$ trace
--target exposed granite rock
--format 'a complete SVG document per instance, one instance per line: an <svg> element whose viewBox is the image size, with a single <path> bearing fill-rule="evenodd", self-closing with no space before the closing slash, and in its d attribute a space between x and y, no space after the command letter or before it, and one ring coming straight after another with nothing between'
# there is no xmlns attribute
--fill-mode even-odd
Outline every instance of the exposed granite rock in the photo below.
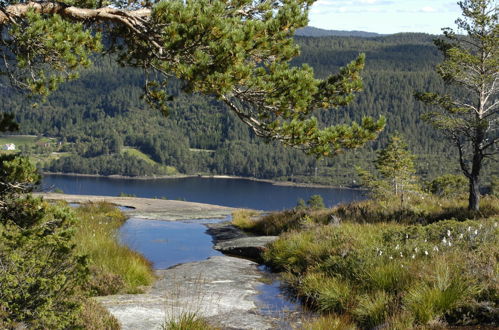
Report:
<svg viewBox="0 0 499 330"><path fill-rule="evenodd" d="M278 239L278 236L257 236L253 237L246 237L229 240L222 241L216 244L213 248L225 254L239 256L256 260L261 260L261 255L265 250L267 245L273 242Z"/></svg>
<svg viewBox="0 0 499 330"><path fill-rule="evenodd" d="M206 318L215 325L221 326L225 329L272 329L274 320L268 316L261 314L255 303L255 298L258 293L257 288L262 278L262 274L257 269L258 265L254 262L247 260L225 256L215 256L203 261L183 264L164 270L157 271L158 280L145 294L119 295L97 298L120 322L124 330L160 329L165 320L177 317L183 313L194 312L198 315Z"/></svg>
<svg viewBox="0 0 499 330"><path fill-rule="evenodd" d="M266 245L270 244L276 240L279 236L251 236L240 229L234 226L229 222L222 222L224 223L208 224L208 228L207 233L213 237L214 244L214 249L215 249L225 254L248 258L260 261L262 252L266 249Z"/></svg>
<svg viewBox="0 0 499 330"><path fill-rule="evenodd" d="M216 244L219 242L229 240L245 237L248 237L248 234L243 231L237 227L236 227L229 222L218 222L220 223L207 224L208 229L207 232L213 238L213 242Z"/></svg>
<svg viewBox="0 0 499 330"><path fill-rule="evenodd" d="M38 193L37 196L42 196L48 200L64 200L70 203L98 202L103 201L120 206L128 207L123 210L127 215L134 217L139 217L145 219L166 220L170 221L177 220L195 219L218 218L224 218L232 213L235 209L228 207L200 203L171 200L131 197L96 196L86 195L75 195L51 193Z"/></svg>

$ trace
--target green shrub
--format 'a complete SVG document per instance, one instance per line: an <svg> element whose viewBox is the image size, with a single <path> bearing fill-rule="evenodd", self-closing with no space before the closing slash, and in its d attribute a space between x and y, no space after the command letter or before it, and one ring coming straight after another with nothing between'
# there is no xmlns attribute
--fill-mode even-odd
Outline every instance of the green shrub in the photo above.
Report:
<svg viewBox="0 0 499 330"><path fill-rule="evenodd" d="M93 299L85 299L81 310L78 319L76 328L91 330L117 330L121 329L119 322L115 317L108 312L106 308L105 308Z"/></svg>
<svg viewBox="0 0 499 330"><path fill-rule="evenodd" d="M434 179L429 183L427 188L432 194L437 195L443 197L456 197L462 195L466 193L468 189L468 180L462 175L447 174L438 177Z"/></svg>
<svg viewBox="0 0 499 330"><path fill-rule="evenodd" d="M72 242L75 219L70 209L66 207L50 205L40 199L28 196L6 201L0 212L1 241L0 247L0 323L4 328L12 328L21 325L30 328L64 329L72 326L77 322L81 301L80 287L87 281L87 260L77 253Z"/></svg>
<svg viewBox="0 0 499 330"><path fill-rule="evenodd" d="M321 209L325 208L324 200L323 199L321 195L312 195L307 202L307 206L310 208L315 209Z"/></svg>

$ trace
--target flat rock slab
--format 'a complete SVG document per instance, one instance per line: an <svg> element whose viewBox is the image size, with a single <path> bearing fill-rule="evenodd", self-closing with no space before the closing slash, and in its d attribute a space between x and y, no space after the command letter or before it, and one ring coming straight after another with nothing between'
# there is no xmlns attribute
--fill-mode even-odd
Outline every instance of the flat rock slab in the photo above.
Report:
<svg viewBox="0 0 499 330"><path fill-rule="evenodd" d="M166 320L178 318L182 313L193 313L206 318L209 322L226 329L272 329L274 320L269 316L261 315L256 304L257 287L262 279L262 274L257 271L257 263L247 260L225 256L215 256L203 261L183 264L164 270L157 271L158 280L145 294L121 295L102 297L97 298L119 321L124 329L136 330L145 329L161 329Z"/></svg>
<svg viewBox="0 0 499 330"><path fill-rule="evenodd" d="M278 236L251 236L240 229L234 226L229 222L221 222L223 223L207 224L208 229L207 233L212 236L214 243L214 249L226 254L248 258L255 260L260 260L262 252L265 250L267 245L278 239Z"/></svg>
<svg viewBox="0 0 499 330"><path fill-rule="evenodd" d="M219 242L213 248L225 254L234 255L240 256L257 260L261 259L261 255L266 249L268 244L272 243L280 237L276 236L258 236L254 237L246 237L223 241Z"/></svg>
<svg viewBox="0 0 499 330"><path fill-rule="evenodd" d="M132 217L138 217L146 219L165 220L173 221L174 220L199 219L214 218L224 218L232 213L235 209L233 208L215 205L182 201L144 198L130 197L97 196L85 195L75 195L51 193L38 193L37 196L42 196L48 200L64 200L71 203L99 202L104 201L119 206L128 207L123 212Z"/></svg>
<svg viewBox="0 0 499 330"><path fill-rule="evenodd" d="M216 244L219 242L229 240L246 237L250 236L249 235L237 227L236 227L229 222L222 222L218 223L214 223L205 225L208 227L207 232L213 238L213 242Z"/></svg>

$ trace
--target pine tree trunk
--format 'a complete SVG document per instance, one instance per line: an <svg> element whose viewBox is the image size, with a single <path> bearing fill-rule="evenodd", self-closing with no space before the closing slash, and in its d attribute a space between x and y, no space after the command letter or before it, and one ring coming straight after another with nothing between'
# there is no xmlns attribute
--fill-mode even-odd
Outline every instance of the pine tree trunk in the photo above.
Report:
<svg viewBox="0 0 499 330"><path fill-rule="evenodd" d="M480 198L479 185L478 176L474 176L472 175L469 180L469 202L468 209L472 211L479 211L479 204Z"/></svg>
<svg viewBox="0 0 499 330"><path fill-rule="evenodd" d="M468 209L471 211L479 211L480 194L479 187L479 176L482 164L482 158L480 154L476 152L473 158L472 169L470 175L468 176L469 180L469 200Z"/></svg>
<svg viewBox="0 0 499 330"><path fill-rule="evenodd" d="M484 130L483 125L477 124L476 129L474 133L474 146L472 163L471 172L469 176L469 200L468 209L471 211L479 211L480 194L479 187L479 177L482 165L483 156L481 150L480 146L484 140ZM482 118L477 118L478 124Z"/></svg>

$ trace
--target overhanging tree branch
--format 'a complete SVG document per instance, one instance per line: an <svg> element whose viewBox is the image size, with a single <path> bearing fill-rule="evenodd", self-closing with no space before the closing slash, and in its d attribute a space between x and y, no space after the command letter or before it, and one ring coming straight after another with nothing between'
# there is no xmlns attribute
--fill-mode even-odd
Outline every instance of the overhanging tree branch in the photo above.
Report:
<svg viewBox="0 0 499 330"><path fill-rule="evenodd" d="M360 124L321 127L311 113L319 109L327 110L348 104L362 87L360 74L364 66L363 55L345 66L340 72L322 80L316 79L310 66L294 67L289 63L299 52L293 40L294 30L307 24L307 9L313 1L307 0L277 1L270 0L246 1L199 0L195 1L161 1L148 8L132 9L110 8L80 8L60 2L30 2L7 5L0 14L0 25L9 26L6 32L12 36L2 39L4 47L13 54L4 66L12 77L18 77L19 85L41 95L48 95L60 83L71 78L71 73L80 66L90 64L90 52L100 51L98 43L101 35L94 33L100 29L119 39L113 49L121 64L141 68L147 73L154 73L157 78L146 80L145 99L153 106L167 113L170 98L166 91L168 79L175 78L184 82L184 91L207 94L222 100L233 112L259 136L301 149L318 156L330 156L347 149L356 148L376 137L386 124L384 119L364 118ZM73 49L80 49L79 53L72 55ZM86 45L81 49L82 39Z"/></svg>

